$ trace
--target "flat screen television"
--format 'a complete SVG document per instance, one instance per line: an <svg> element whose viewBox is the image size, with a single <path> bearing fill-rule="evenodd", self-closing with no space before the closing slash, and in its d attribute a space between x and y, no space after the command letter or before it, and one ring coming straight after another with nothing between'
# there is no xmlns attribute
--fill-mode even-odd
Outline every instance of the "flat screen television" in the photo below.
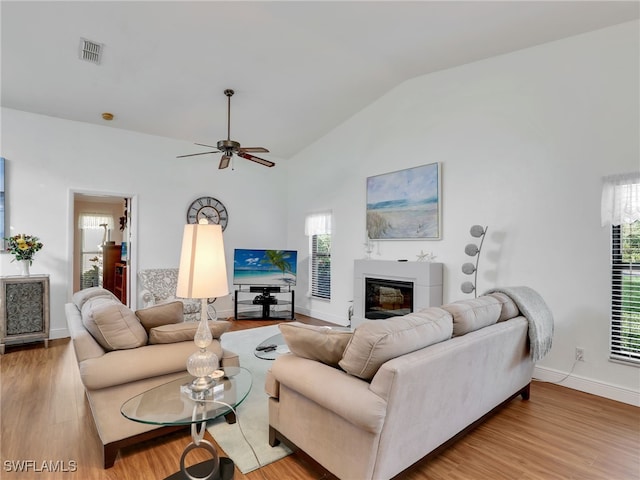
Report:
<svg viewBox="0 0 640 480"><path fill-rule="evenodd" d="M291 250L238 249L234 249L234 256L233 279L233 285L270 286L295 286L297 274L297 251Z"/></svg>

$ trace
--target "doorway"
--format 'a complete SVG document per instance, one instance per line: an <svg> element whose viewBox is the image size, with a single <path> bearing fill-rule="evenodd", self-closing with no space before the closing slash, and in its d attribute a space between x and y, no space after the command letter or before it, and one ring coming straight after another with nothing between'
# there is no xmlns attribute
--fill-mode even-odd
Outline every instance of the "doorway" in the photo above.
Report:
<svg viewBox="0 0 640 480"><path fill-rule="evenodd" d="M135 307L136 303L130 292L135 292L135 269L136 247L133 234L133 208L134 196L127 194L118 194L98 192L72 191L71 196L72 263L70 284L71 288L70 296L77 291L92 287L102 287L112 292L126 305Z"/></svg>

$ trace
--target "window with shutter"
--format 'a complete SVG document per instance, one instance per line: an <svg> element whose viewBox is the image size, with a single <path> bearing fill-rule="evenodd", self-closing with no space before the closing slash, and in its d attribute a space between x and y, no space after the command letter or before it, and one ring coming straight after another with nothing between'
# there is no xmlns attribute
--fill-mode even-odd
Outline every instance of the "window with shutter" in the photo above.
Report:
<svg viewBox="0 0 640 480"><path fill-rule="evenodd" d="M305 223L305 234L309 236L311 284L310 295L316 298L331 299L331 248L332 216L331 212L309 214L306 218Z"/></svg>
<svg viewBox="0 0 640 480"><path fill-rule="evenodd" d="M114 218L110 215L99 213L81 213L78 218L78 227L81 232L80 254L81 258L81 264L80 289L102 286L103 275L102 274L102 263L103 257L102 246L106 241L110 240L109 235L110 231L114 228Z"/></svg>
<svg viewBox="0 0 640 480"><path fill-rule="evenodd" d="M612 293L611 316L611 358L640 364L640 220L633 223L612 226Z"/></svg>
<svg viewBox="0 0 640 480"><path fill-rule="evenodd" d="M331 299L331 234L317 234L311 236L311 296L326 299Z"/></svg>
<svg viewBox="0 0 640 480"><path fill-rule="evenodd" d="M601 218L603 226L610 226L612 235L611 250L611 317L610 340L610 359L640 365L640 171L631 173L608 176L603 179L603 186L601 206Z"/></svg>

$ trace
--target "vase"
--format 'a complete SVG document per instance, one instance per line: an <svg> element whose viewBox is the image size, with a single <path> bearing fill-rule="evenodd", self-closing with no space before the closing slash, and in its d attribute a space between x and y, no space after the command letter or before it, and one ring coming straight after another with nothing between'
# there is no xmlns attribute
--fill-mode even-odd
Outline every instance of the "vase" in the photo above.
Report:
<svg viewBox="0 0 640 480"><path fill-rule="evenodd" d="M23 276L29 276L30 274L30 261L28 260L22 260L18 262L20 262L21 274Z"/></svg>

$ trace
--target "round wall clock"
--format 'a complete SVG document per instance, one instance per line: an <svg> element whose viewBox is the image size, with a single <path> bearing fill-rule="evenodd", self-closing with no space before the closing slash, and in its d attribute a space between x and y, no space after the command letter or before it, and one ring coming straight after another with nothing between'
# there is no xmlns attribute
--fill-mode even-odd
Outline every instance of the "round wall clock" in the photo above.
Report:
<svg viewBox="0 0 640 480"><path fill-rule="evenodd" d="M225 207L220 201L215 198L207 196L203 196L193 201L188 208L187 213L187 223L192 224L197 224L202 218L207 219L209 223L221 225L223 231L225 230L228 222L228 213Z"/></svg>

